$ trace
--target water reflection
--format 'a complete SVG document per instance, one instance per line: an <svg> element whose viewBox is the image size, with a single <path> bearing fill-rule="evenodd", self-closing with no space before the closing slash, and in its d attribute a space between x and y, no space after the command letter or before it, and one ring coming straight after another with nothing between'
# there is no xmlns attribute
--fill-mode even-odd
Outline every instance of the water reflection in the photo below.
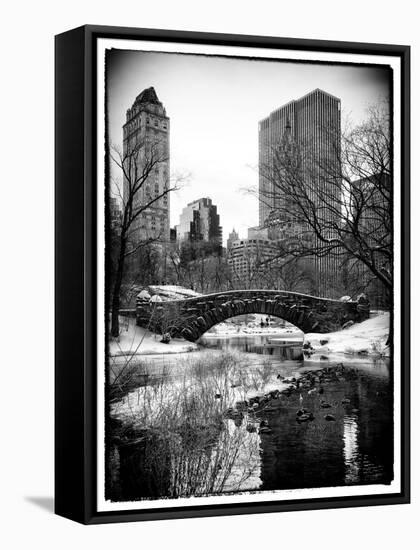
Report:
<svg viewBox="0 0 420 550"><path fill-rule="evenodd" d="M358 462L358 458L359 454L358 449L358 430L357 417L353 415L354 416L344 416L343 422L344 424L343 436L344 444L344 460L346 469L345 470L345 480L346 484L353 484L359 482L359 472L360 470Z"/></svg>
<svg viewBox="0 0 420 550"><path fill-rule="evenodd" d="M393 443L392 438L392 409L387 377L371 376L351 367L343 371L338 380L334 378L323 385L323 394L309 394L305 393L288 397L287 400L281 400L280 411L272 411L271 416L266 416L273 429L273 434L263 440L262 471L263 489L285 489L379 483L390 483L393 477L392 464ZM302 407L314 413L314 421L301 424L296 422L296 410ZM325 418L328 413L336 419L328 422ZM323 409L322 402L329 404L331 408Z"/></svg>
<svg viewBox="0 0 420 550"><path fill-rule="evenodd" d="M300 351L299 346L292 346L295 351L271 344L267 337L250 338L212 339L211 348L185 357L173 356L165 358L164 369L148 358L150 371L154 374L145 378L144 384L112 404L111 415L116 427L111 454L113 476L107 494L112 500L209 495L240 491L288 489L391 482L393 476L392 399L389 382L389 365L384 362L345 365L339 370L324 368L318 363L311 366L291 357ZM304 374L299 390L272 398L261 407L252 405L251 397L267 395L274 390L286 388L290 379L297 378L310 369L311 375ZM296 411L303 408L313 413L313 421L297 422ZM332 421L326 421L326 413L334 417ZM323 403L331 406L325 410Z"/></svg>

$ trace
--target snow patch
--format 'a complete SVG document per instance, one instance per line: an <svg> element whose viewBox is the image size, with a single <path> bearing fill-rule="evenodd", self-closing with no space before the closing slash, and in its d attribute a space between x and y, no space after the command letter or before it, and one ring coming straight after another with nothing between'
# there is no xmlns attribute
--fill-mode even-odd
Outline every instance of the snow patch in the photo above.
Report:
<svg viewBox="0 0 420 550"><path fill-rule="evenodd" d="M158 295L164 300L177 300L196 297L202 296L202 294L198 293L193 290L180 286L174 285L152 285L148 287L148 288L152 294Z"/></svg>
<svg viewBox="0 0 420 550"><path fill-rule="evenodd" d="M311 352L322 355L338 354L377 356L389 357L390 353L390 349L386 344L388 337L390 325L390 317L389 313L383 313L360 323L357 323L344 330L325 334L321 334L309 333L304 336L304 348ZM316 359L315 355L311 355L310 360Z"/></svg>
<svg viewBox="0 0 420 550"><path fill-rule="evenodd" d="M137 326L134 319L126 319L125 320L127 324L121 323L122 329L118 340L113 338L109 344L109 353L114 363L122 362L133 356L138 356L156 354L164 354L183 353L198 350L198 345L188 342L183 339L174 338L167 344L160 342L161 336L141 327Z"/></svg>

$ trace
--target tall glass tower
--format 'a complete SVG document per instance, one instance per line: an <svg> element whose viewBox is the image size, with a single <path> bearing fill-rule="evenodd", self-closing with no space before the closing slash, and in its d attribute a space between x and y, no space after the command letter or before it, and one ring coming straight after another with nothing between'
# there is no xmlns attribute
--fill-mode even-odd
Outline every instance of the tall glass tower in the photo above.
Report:
<svg viewBox="0 0 420 550"><path fill-rule="evenodd" d="M341 183L333 182L332 173L340 177L341 109L340 99L320 89L316 89L299 99L291 101L275 110L259 123L259 223L262 228L273 223L290 225L290 232L293 233L293 221L288 211L287 196L278 192L273 184L274 178L270 176L274 158L280 149L285 148L299 159L299 168L303 177L308 183L308 190L314 205L318 210L317 197L326 196L340 208ZM314 266L316 282L314 290L320 296L327 295L338 268L336 259L327 257L321 258L314 257ZM319 216L331 216L331 210L327 211L319 202ZM322 167L328 167L328 171Z"/></svg>

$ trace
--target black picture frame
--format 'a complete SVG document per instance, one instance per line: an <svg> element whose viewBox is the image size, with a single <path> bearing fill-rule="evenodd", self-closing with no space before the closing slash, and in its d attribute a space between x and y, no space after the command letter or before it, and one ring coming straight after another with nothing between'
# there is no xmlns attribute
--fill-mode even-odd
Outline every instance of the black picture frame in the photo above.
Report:
<svg viewBox="0 0 420 550"><path fill-rule="evenodd" d="M409 503L410 499L410 203L410 46L220 34L86 25L56 36L55 41L55 131L56 137L55 160L55 454L55 513L65 517L86 524L289 511ZM115 38L227 46L268 48L399 57L401 64L401 307L401 491L393 494L260 502L235 504L207 505L111 512L98 512L96 508L96 427L97 417L96 349L95 345L98 328L96 318L96 143L101 137L96 135L96 88L97 84L96 47L99 38Z"/></svg>

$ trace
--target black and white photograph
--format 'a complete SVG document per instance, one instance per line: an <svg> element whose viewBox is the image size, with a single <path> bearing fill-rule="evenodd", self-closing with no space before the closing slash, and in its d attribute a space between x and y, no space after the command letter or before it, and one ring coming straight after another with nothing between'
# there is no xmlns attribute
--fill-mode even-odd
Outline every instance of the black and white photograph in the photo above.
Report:
<svg viewBox="0 0 420 550"><path fill-rule="evenodd" d="M121 46L117 42L101 49L103 96L98 105L99 179L99 225L104 247L98 263L103 265L99 297L103 299L103 316L98 319L99 333L103 328L103 364L98 363L99 391L103 391L103 430L100 435L98 492L104 511L164 506L374 494L395 492L400 482L399 457L399 341L393 335L400 300L395 288L399 256L399 108L395 101L399 81L391 62L372 60L366 61L284 52L281 57L178 50Z"/></svg>

